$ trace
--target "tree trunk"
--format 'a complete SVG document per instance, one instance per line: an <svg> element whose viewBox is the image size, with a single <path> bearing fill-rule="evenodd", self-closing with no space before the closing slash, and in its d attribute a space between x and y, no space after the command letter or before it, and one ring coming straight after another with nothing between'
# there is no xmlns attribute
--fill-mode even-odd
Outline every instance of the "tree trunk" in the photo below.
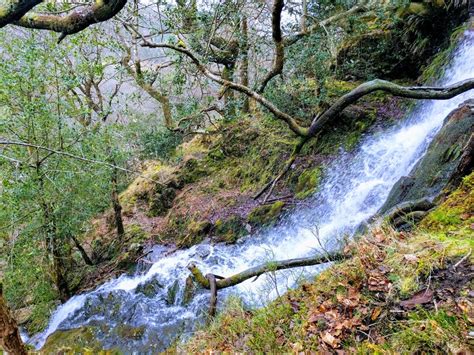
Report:
<svg viewBox="0 0 474 355"><path fill-rule="evenodd" d="M248 54L249 50L248 45L248 24L246 16L242 16L241 25L241 38L242 36L241 49L240 78L241 85L248 87L249 85L248 66L249 68ZM246 94L241 94L243 102L242 103L242 110L244 113L248 113L250 108L249 105L249 98Z"/></svg>
<svg viewBox="0 0 474 355"><path fill-rule="evenodd" d="M2 290L2 286L0 283L0 350L2 349L8 353L15 355L26 355L27 353L19 332L16 322L12 316L8 307L6 301L3 296Z"/></svg>
<svg viewBox="0 0 474 355"><path fill-rule="evenodd" d="M117 237L121 240L125 233L124 226L122 216L122 207L119 200L118 194L117 173L118 173L116 168L113 168L112 173L111 182L112 180L112 191L111 195L114 212L114 218L115 224L117 231Z"/></svg>
<svg viewBox="0 0 474 355"><path fill-rule="evenodd" d="M235 98L234 91L232 90L228 87L223 87L223 94L225 109L225 111L229 117L234 117L235 115ZM233 81L233 79L235 67L234 65L225 65L222 74L223 79L227 81Z"/></svg>
<svg viewBox="0 0 474 355"><path fill-rule="evenodd" d="M87 265L93 265L93 263L91 259L89 257L84 249L75 236L71 235L71 239L72 239L76 247L80 253L84 261Z"/></svg>
<svg viewBox="0 0 474 355"><path fill-rule="evenodd" d="M233 286L243 282L251 278L260 276L264 273L293 268L316 265L334 261L347 259L350 256L338 251L337 251L310 257L282 260L280 261L274 261L262 264L245 270L232 276L226 277L215 275L216 281L216 288L221 289ZM209 274L204 275L194 263L190 263L188 267L197 283L207 289L211 289L211 283L209 278Z"/></svg>
<svg viewBox="0 0 474 355"><path fill-rule="evenodd" d="M41 196L41 206L44 220L43 225L45 235L46 247L52 257L52 274L54 282L58 290L60 300L64 303L70 298L70 293L67 281L65 277L66 269L63 262L63 258L61 250L61 242L60 238L57 234L55 221L51 206L44 198L46 194L44 187L44 179L41 173L41 165L37 164L36 170L38 178L39 189Z"/></svg>
<svg viewBox="0 0 474 355"><path fill-rule="evenodd" d="M71 294L67 280L65 276L66 270L60 244L59 237L54 234L51 238L52 245L53 267L53 273L56 285L58 289L60 301L64 304L71 296Z"/></svg>

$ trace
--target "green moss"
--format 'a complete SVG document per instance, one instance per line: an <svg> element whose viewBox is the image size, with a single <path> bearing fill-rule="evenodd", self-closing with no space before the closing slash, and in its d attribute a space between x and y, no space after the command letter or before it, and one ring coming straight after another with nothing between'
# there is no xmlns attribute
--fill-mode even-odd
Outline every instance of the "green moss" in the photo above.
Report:
<svg viewBox="0 0 474 355"><path fill-rule="evenodd" d="M474 216L472 213L472 206L474 206L474 173L472 173L463 179L461 186L446 199L441 205L431 212L428 215L420 225L428 231L445 234L455 231L458 236L464 236L468 237L472 232L472 225L474 222Z"/></svg>
<svg viewBox="0 0 474 355"><path fill-rule="evenodd" d="M166 301L168 304L169 305L173 305L175 304L177 295L179 291L179 284L178 280L174 280L176 281L168 288L167 292L167 296Z"/></svg>
<svg viewBox="0 0 474 355"><path fill-rule="evenodd" d="M295 189L295 197L298 199L303 199L308 197L316 192L318 188L321 178L322 174L322 170L321 166L311 170L304 171L299 177Z"/></svg>
<svg viewBox="0 0 474 355"><path fill-rule="evenodd" d="M189 275L186 279L184 292L183 299L183 305L187 305L191 301L194 296L196 290L196 286L191 275Z"/></svg>
<svg viewBox="0 0 474 355"><path fill-rule="evenodd" d="M450 37L449 46L436 55L431 61L431 62L423 71L421 76L421 80L425 83L432 83L438 79L443 75L445 70L448 66L449 61L450 61L455 50L459 42L459 40L463 35L467 28L468 28L469 24L465 24L454 30Z"/></svg>
<svg viewBox="0 0 474 355"><path fill-rule="evenodd" d="M449 314L443 310L436 312L432 312L420 310L419 311L410 313L408 321L403 323L399 323L400 329L394 332L391 342L391 347L401 353L439 353L443 349L448 349L455 353L455 349L461 349L464 342L464 335L457 317Z"/></svg>
<svg viewBox="0 0 474 355"><path fill-rule="evenodd" d="M126 225L125 229L125 233L126 233L130 241L133 242L140 243L146 241L149 237L148 233L138 224L137 223L134 223Z"/></svg>
<svg viewBox="0 0 474 355"><path fill-rule="evenodd" d="M134 340L141 339L143 336L145 332L146 328L144 325L139 327L135 327L125 324L120 324L115 330L120 337L124 339L129 339Z"/></svg>
<svg viewBox="0 0 474 355"><path fill-rule="evenodd" d="M148 215L155 217L156 216L160 216L166 213L172 206L174 200L176 196L176 190L172 187L160 185L156 185L155 190L150 200L148 208Z"/></svg>
<svg viewBox="0 0 474 355"><path fill-rule="evenodd" d="M282 201L278 201L272 204L260 206L252 210L248 217L248 221L251 225L256 226L262 226L271 224L277 220L283 210L285 203Z"/></svg>
<svg viewBox="0 0 474 355"><path fill-rule="evenodd" d="M241 237L246 234L246 230L242 220L239 216L234 215L225 220L216 220L214 227L214 233L218 238L218 240L223 241L229 243L233 243L237 241Z"/></svg>
<svg viewBox="0 0 474 355"><path fill-rule="evenodd" d="M202 177L207 175L208 171L201 160L190 158L183 163L180 170L177 173L177 180L179 185L183 185L192 183L196 181Z"/></svg>
<svg viewBox="0 0 474 355"><path fill-rule="evenodd" d="M57 305L57 303L53 301L49 302L44 302L35 304L31 316L26 325L27 331L32 334L39 332L45 329L48 324L51 313Z"/></svg>
<svg viewBox="0 0 474 355"><path fill-rule="evenodd" d="M76 354L84 354L101 353L103 349L102 344L97 339L97 328L88 326L75 329L63 331L61 330L57 331L49 336L44 346L41 350L42 353L47 354L67 353ZM119 350L110 349L107 353L114 354L121 354Z"/></svg>
<svg viewBox="0 0 474 355"><path fill-rule="evenodd" d="M150 298L154 298L163 287L160 282L156 279L154 279L150 282L138 285L135 292L137 293L141 293L147 297Z"/></svg>

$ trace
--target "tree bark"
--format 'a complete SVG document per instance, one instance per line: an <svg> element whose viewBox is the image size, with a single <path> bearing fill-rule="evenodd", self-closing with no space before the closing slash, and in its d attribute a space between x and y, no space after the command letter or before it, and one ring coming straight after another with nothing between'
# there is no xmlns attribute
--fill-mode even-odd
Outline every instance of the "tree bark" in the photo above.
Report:
<svg viewBox="0 0 474 355"><path fill-rule="evenodd" d="M314 118L310 127L305 127L300 125L296 118L282 111L271 102L257 92L248 87L225 79L215 74L202 64L197 55L188 49L165 43L152 43L144 40L143 46L154 48L168 48L184 54L190 58L193 63L197 66L198 70L210 79L226 87L242 93L254 99L270 111L276 118L286 122L289 128L296 134L303 137L314 137L323 127L330 120L338 117L343 110L350 105L358 101L362 97L377 91L383 91L396 96L417 99L427 99L442 100L449 99L474 88L474 78L468 79L451 85L447 87L404 87L391 82L377 79L362 84L347 94L343 96L334 104L320 115Z"/></svg>
<svg viewBox="0 0 474 355"><path fill-rule="evenodd" d="M8 307L6 301L3 296L2 284L0 282L0 350L2 349L8 353L15 355L26 355L27 353L26 349L21 338L19 330L15 320L12 316Z"/></svg>
<svg viewBox="0 0 474 355"><path fill-rule="evenodd" d="M206 276L205 276L209 283L210 287L211 295L209 312L209 316L212 318L214 317L216 313L217 301L217 290L216 279L215 275L211 274L206 274Z"/></svg>
<svg viewBox="0 0 474 355"><path fill-rule="evenodd" d="M235 117L235 98L234 91L228 88L225 84L222 89L222 93L224 100L224 105L225 111L229 117ZM234 74L235 69L235 65L225 65L222 74L223 79L227 82L232 82Z"/></svg>

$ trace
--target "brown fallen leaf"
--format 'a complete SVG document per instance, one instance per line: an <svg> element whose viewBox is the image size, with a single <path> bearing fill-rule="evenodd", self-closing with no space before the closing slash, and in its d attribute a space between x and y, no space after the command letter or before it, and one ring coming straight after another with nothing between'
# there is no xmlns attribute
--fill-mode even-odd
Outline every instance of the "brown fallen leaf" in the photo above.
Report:
<svg viewBox="0 0 474 355"><path fill-rule="evenodd" d="M474 324L474 304L469 300L467 298L461 297L456 300L456 302L457 306L461 309L466 316L470 324Z"/></svg>
<svg viewBox="0 0 474 355"><path fill-rule="evenodd" d="M400 304L403 308L407 309L411 309L416 307L417 305L424 304L432 302L433 297L434 293L432 290L428 289L421 291L417 293L411 298L407 300L403 301L400 302Z"/></svg>
<svg viewBox="0 0 474 355"><path fill-rule="evenodd" d="M377 307L372 311L371 316L371 320L374 321L380 316L382 309L381 307Z"/></svg>
<svg viewBox="0 0 474 355"><path fill-rule="evenodd" d="M415 263L418 261L418 257L414 254L405 254L403 258L404 258L404 260L408 262Z"/></svg>
<svg viewBox="0 0 474 355"><path fill-rule="evenodd" d="M340 340L336 338L328 332L325 332L321 337L322 340L327 344L333 348L337 348L339 346Z"/></svg>

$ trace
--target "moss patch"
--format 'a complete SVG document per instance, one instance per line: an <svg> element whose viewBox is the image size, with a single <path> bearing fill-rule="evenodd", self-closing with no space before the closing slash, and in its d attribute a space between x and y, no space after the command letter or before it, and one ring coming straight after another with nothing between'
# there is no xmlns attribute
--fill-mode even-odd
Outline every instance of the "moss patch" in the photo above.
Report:
<svg viewBox="0 0 474 355"><path fill-rule="evenodd" d="M322 170L319 166L317 168L303 172L299 177L295 189L295 197L298 199L304 199L315 193L318 189L318 188L322 174Z"/></svg>
<svg viewBox="0 0 474 355"><path fill-rule="evenodd" d="M280 215L285 205L284 201L278 201L269 205L265 205L257 207L249 214L248 218L248 222L252 225L257 226L261 226L268 225L274 222Z"/></svg>
<svg viewBox="0 0 474 355"><path fill-rule="evenodd" d="M244 224L242 220L239 216L232 216L226 220L220 220L222 219L217 220L214 226L214 233L217 237L219 241L223 241L229 243L233 243L237 241L241 237L246 234L246 230Z"/></svg>

